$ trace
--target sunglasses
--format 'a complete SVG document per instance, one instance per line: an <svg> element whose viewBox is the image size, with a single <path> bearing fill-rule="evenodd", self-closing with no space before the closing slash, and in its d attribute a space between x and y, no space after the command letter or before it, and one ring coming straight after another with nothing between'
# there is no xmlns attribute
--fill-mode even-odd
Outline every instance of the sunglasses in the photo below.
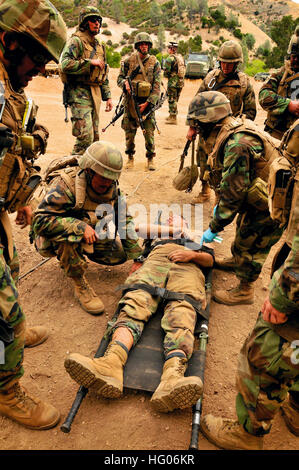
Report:
<svg viewBox="0 0 299 470"><path fill-rule="evenodd" d="M34 48L24 47L19 45L19 47L26 56L27 54L37 67L42 67L46 65L52 59L49 54L40 50L41 51L34 50Z"/></svg>
<svg viewBox="0 0 299 470"><path fill-rule="evenodd" d="M100 19L97 17L88 17L87 21L88 20L90 22L94 23L99 22L101 25L101 19Z"/></svg>

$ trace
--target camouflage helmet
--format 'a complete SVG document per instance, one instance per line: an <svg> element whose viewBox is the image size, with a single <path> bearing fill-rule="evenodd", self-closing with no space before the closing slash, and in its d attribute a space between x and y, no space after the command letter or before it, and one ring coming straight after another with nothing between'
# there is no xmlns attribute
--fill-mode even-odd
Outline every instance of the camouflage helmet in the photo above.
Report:
<svg viewBox="0 0 299 470"><path fill-rule="evenodd" d="M88 6L80 10L80 12L78 22L79 26L79 28L88 17L93 17L95 16L99 18L99 21L101 25L102 23L102 18L99 11L96 7L92 6Z"/></svg>
<svg viewBox="0 0 299 470"><path fill-rule="evenodd" d="M243 54L242 49L240 44L232 40L223 43L220 48L218 54L218 60L222 62L242 62L243 60Z"/></svg>
<svg viewBox="0 0 299 470"><path fill-rule="evenodd" d="M292 52L292 47L294 50L294 45L297 49L298 51L299 39L299 25L297 25L295 29L294 33L291 37L288 47L287 53L289 56Z"/></svg>
<svg viewBox="0 0 299 470"><path fill-rule="evenodd" d="M121 153L115 145L109 142L103 141L97 141L90 145L86 150L83 155L78 157L78 163L81 168L84 169L90 168L96 173L108 179L114 180L118 180L120 176L122 170L123 164L123 159Z"/></svg>
<svg viewBox="0 0 299 470"><path fill-rule="evenodd" d="M67 39L67 29L62 17L53 4L47 0L1 0L0 5L0 30L21 33L29 36L38 42L51 56L55 62L59 62L60 55Z"/></svg>
<svg viewBox="0 0 299 470"><path fill-rule="evenodd" d="M184 168L177 174L173 180L173 186L176 190L181 191L186 191L190 192L195 184L198 178L199 173L198 170L198 166L196 165L192 165Z"/></svg>
<svg viewBox="0 0 299 470"><path fill-rule="evenodd" d="M140 32L142 33L138 33L135 37L134 44L135 49L137 49L138 44L142 42L145 42L149 44L149 48L151 48L153 45L152 40L149 34L145 32Z"/></svg>
<svg viewBox="0 0 299 470"><path fill-rule="evenodd" d="M217 122L222 119L232 114L231 106L229 100L223 93L216 91L203 91L205 92L198 93L192 100L189 105L187 117L187 123L192 120L197 121L204 123L210 123Z"/></svg>

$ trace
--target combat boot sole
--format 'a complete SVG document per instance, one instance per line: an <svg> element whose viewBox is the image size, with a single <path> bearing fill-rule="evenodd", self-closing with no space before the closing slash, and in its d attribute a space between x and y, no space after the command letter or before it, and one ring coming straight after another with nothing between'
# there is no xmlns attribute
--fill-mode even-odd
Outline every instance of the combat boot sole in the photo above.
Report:
<svg viewBox="0 0 299 470"><path fill-rule="evenodd" d="M202 394L202 383L200 378L185 377L183 384L179 384L167 393L162 391L157 390L151 399L151 402L156 411L166 413L173 411L175 409L184 409L190 407L198 401ZM196 384L194 379L198 382Z"/></svg>
<svg viewBox="0 0 299 470"><path fill-rule="evenodd" d="M80 355L80 357L76 357L77 355L73 353L72 358L67 358L64 363L66 371L68 372L72 379L85 388L92 388L97 394L106 398L119 398L122 394L122 385L119 381L112 377L101 375L93 365L90 360L86 359Z"/></svg>

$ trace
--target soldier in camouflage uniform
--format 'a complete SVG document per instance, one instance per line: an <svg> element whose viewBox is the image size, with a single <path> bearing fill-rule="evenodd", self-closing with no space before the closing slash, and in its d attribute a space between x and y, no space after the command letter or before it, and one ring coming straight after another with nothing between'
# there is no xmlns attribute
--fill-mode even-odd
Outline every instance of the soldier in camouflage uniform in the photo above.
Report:
<svg viewBox="0 0 299 470"><path fill-rule="evenodd" d="M119 398L123 391L123 370L130 350L139 340L146 322L156 313L160 299L154 292L155 287L166 288L168 293L161 325L165 332L164 345L165 362L160 384L150 400L157 411L167 412L188 407L197 402L202 392L202 383L200 377L184 377L188 361L193 353L196 318L195 304L206 307L205 288L205 278L200 268L213 266L213 250L193 244L186 239L186 247L175 243L177 239L169 238L171 225L176 237L180 238L185 229L183 219L179 218L178 222L170 218L167 225L161 225L158 235L165 239L157 238L151 243L150 253L143 263L134 263L123 288L124 292L119 304L119 317L107 327L106 336L111 339L104 357L97 359L91 359L76 353L70 355L65 361L66 370L76 382L87 387L92 387L98 394L107 398ZM175 300L176 293L184 294L184 299Z"/></svg>
<svg viewBox="0 0 299 470"><path fill-rule="evenodd" d="M150 37L147 33L138 33L135 38L134 47L137 50L122 62L120 72L117 81L118 86L125 92L125 110L121 126L125 130L126 142L126 149L125 153L128 155L127 168L133 168L134 163L135 145L135 138L137 130L139 126L138 119L127 78L133 73L132 83L141 115L149 112L157 102L160 96L161 74L161 69L160 64L154 55L149 55L149 50L152 46L152 41ZM155 130L155 116L153 112L143 121L147 163L148 170L155 170L154 160L155 154L154 132Z"/></svg>
<svg viewBox="0 0 299 470"><path fill-rule="evenodd" d="M87 265L85 259L85 255L91 260L99 264L114 265L123 263L128 259L137 258L142 251L138 244L138 237L135 231L132 217L127 213L125 199L118 187L118 180L120 176L123 163L121 154L115 145L102 141L93 143L78 160L74 157L72 163L76 166L67 166L67 162L64 156L65 167L54 171L53 163L48 172L47 181L49 185L43 198L35 211L32 226L32 236L35 240L36 249L43 256L57 256L61 267L67 276L73 280L75 288L75 294L84 310L95 315L103 313L104 309L103 303L90 286L84 276ZM103 218L107 211L107 219ZM120 235L121 240L117 236L117 231ZM114 218L117 229L113 222ZM111 228L109 222L114 226Z"/></svg>
<svg viewBox="0 0 299 470"><path fill-rule="evenodd" d="M218 203L215 207L208 229L204 232L203 241L209 244L238 214L235 238L231 247L232 257L228 258L216 258L216 266L221 269L233 270L240 282L238 286L230 291L220 290L213 295L215 301L229 305L244 304L251 304L254 300L254 283L258 278L263 265L272 246L281 238L282 230L277 222L271 219L268 208L266 184L268 180L270 161L277 156L278 152L274 144L267 134L260 131L251 120L247 120L242 117L237 118L233 117L229 100L225 95L219 92L212 91L201 93L195 96L189 106L187 121L190 127L186 138L193 139L198 132L201 137L213 151L209 154L208 161L210 172L209 183L219 192L220 198Z"/></svg>
<svg viewBox="0 0 299 470"><path fill-rule="evenodd" d="M167 92L168 96L169 114L165 121L168 124L177 124L177 116L178 112L177 105L184 85L185 65L184 59L181 55L177 53L178 48L178 44L174 42L170 42L168 46L168 51L169 55L165 61L164 68L164 76L168 79Z"/></svg>
<svg viewBox="0 0 299 470"><path fill-rule="evenodd" d="M238 70L238 66L243 60L243 54L241 46L236 42L231 40L223 43L219 50L218 59L220 66L208 73L202 82L197 92L198 93L211 90L221 92L229 99L231 106L233 116L237 116L243 114L248 119L254 121L256 114L256 100L254 91L249 78L245 73ZM207 170L207 160L208 154L212 149L205 149L205 144L199 139L197 151L197 164L200 168L200 172L201 190L197 197L193 198L192 204L202 203L209 200L211 193L209 185L205 177L205 173Z"/></svg>
<svg viewBox="0 0 299 470"><path fill-rule="evenodd" d="M17 284L19 271L18 255L14 245L8 213L18 212L16 221L22 228L31 223L31 211L28 202L33 190L41 179L32 161L45 151L48 135L47 129L35 122L37 107L33 102L32 108L23 90L32 78L40 73L44 73L46 63L52 60L58 61L66 39L66 27L62 18L50 2L46 0L0 0L0 62L1 112L0 139L1 152L0 165L0 329L0 348L4 347L4 363L0 362L0 413L27 427L34 429L47 429L56 425L61 414L53 406L29 394L19 383L24 372L23 365L24 346L32 347L46 340L47 332L44 327L26 328L25 316L18 298ZM25 126L28 116L30 125ZM31 112L26 114L27 105Z"/></svg>
<svg viewBox="0 0 299 470"><path fill-rule="evenodd" d="M112 108L112 103L108 77L108 66L106 62L106 54L105 45L100 43L96 37L100 30L102 19L97 8L92 6L88 6L81 10L79 17L79 26L77 31L72 35L63 52L60 59L61 77L67 86L68 103L71 107L72 119L72 133L76 139L72 154L83 154L87 147L92 143L99 140L99 113L101 100L106 101L106 107L105 111L109 112Z"/></svg>
<svg viewBox="0 0 299 470"><path fill-rule="evenodd" d="M267 113L267 117L265 121L265 130L274 137L280 140L285 132L299 116L299 37L295 33L291 39L288 50L290 54L290 58L286 60L284 66L272 74L269 78L263 85L259 93L259 102L262 107Z"/></svg>
<svg viewBox="0 0 299 470"><path fill-rule="evenodd" d="M299 119L292 126L291 132L285 134L282 149L284 156L273 162L270 172L270 197L271 217L278 218L284 227L287 225L285 243L275 258L273 267L274 273L271 280L269 297L265 300L255 326L247 338L240 352L236 381L238 393L236 400L237 421L209 415L203 417L200 427L208 439L221 448L230 449L262 449L264 435L270 432L273 420L280 408L290 431L299 437L299 323L299 215L299 155L298 151L299 133ZM282 185L278 174L285 169L285 163L290 170L287 184ZM285 190L286 198L281 197Z"/></svg>

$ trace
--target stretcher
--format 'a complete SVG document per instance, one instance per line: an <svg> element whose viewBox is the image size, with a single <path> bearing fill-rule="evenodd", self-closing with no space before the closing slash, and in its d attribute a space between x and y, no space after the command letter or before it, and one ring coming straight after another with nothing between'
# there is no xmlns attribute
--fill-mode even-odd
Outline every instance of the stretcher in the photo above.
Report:
<svg viewBox="0 0 299 470"><path fill-rule="evenodd" d="M163 313L163 309L158 309L155 315L149 320L137 345L131 350L126 364L124 370L124 389L130 389L144 391L153 393L159 385L164 363L163 342L164 333L161 327L161 320ZM195 330L195 345L193 354L188 363L188 367L185 376L199 376L204 383L204 374L206 351L206 347L208 339L208 321L209 317L212 283L212 268L203 270L205 277L205 284L207 303L206 309L202 313L197 315L197 322ZM79 409L84 398L88 392L87 388L80 386L77 393L70 410L64 422L61 426L61 431L65 433L69 433L74 419ZM198 449L198 439L202 398L200 398L196 404L192 407L192 428L189 449ZM110 340L103 337L94 357L97 358L103 356L105 352Z"/></svg>

